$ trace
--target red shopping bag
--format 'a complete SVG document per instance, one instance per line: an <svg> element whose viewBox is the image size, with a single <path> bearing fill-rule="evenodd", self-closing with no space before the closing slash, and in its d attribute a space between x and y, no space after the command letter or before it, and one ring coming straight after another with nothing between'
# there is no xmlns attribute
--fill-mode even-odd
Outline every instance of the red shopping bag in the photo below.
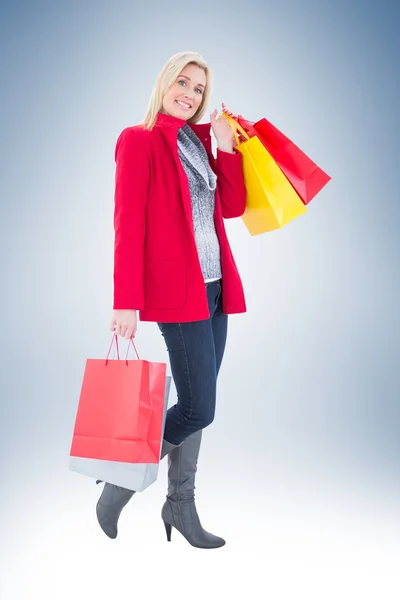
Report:
<svg viewBox="0 0 400 600"><path fill-rule="evenodd" d="M140 360L131 337L131 341L137 356L137 360L120 360L119 356L117 335L115 333L106 359L87 359L74 428L70 456L133 463L158 463L163 430L164 396L166 381L166 363L158 363ZM118 360L108 360L114 338L117 346Z"/></svg>
<svg viewBox="0 0 400 600"><path fill-rule="evenodd" d="M305 205L307 205L316 195L332 178L319 167L296 145L270 122L264 118L256 122L248 121L240 115L234 119L243 127L250 137L257 136L266 148L287 178Z"/></svg>

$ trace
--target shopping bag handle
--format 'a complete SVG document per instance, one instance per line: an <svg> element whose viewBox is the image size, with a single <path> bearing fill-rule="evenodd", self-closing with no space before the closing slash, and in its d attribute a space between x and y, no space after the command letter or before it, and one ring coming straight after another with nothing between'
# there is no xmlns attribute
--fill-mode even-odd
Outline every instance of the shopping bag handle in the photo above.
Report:
<svg viewBox="0 0 400 600"><path fill-rule="evenodd" d="M246 119L245 120L243 116L239 115L238 115L235 120L246 130L248 131L252 129L254 127L255 123L255 122Z"/></svg>
<svg viewBox="0 0 400 600"><path fill-rule="evenodd" d="M106 358L106 362L105 365L107 365L109 361L109 355L115 338L115 340L118 360L120 360L119 350L118 343L118 336L117 334L113 334L113 336L109 350ZM129 340L127 352L125 360L126 362L127 367L128 365L128 359L127 359L129 351L130 343L132 343L134 349L138 360L140 360L137 350L133 341L132 335Z"/></svg>
<svg viewBox="0 0 400 600"><path fill-rule="evenodd" d="M228 122L231 127L234 134L235 140L237 145L239 145L239 139L237 133L238 130L245 139L246 141L250 139L250 137L246 131L243 128L234 118L229 115L225 114L227 113L222 113L222 115Z"/></svg>

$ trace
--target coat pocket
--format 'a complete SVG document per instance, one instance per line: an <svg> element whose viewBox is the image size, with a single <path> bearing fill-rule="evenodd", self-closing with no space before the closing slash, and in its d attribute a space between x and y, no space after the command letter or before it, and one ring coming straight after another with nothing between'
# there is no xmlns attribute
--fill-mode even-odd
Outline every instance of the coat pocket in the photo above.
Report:
<svg viewBox="0 0 400 600"><path fill-rule="evenodd" d="M145 260L145 270L144 274L145 288L145 307L151 309L175 309L182 308L186 302L186 267L184 258L175 260Z"/></svg>

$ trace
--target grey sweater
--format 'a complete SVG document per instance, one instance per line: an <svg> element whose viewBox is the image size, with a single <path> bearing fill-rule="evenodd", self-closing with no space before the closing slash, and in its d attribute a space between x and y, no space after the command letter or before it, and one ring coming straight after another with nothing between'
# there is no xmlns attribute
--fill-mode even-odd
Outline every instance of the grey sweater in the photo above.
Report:
<svg viewBox="0 0 400 600"><path fill-rule="evenodd" d="M219 241L216 233L214 221L215 192L217 179L209 164L205 148L188 124L178 130L178 154L187 176L190 190L195 238L200 264L205 281L221 278L222 274L221 270L220 249Z"/></svg>

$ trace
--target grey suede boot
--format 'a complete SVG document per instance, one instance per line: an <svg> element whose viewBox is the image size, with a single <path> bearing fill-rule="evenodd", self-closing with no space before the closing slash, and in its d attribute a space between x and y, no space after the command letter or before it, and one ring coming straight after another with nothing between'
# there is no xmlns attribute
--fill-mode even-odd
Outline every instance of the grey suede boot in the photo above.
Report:
<svg viewBox="0 0 400 600"><path fill-rule="evenodd" d="M118 532L117 526L118 520L123 509L136 492L110 483L105 483L102 493L96 505L96 512L99 525L107 536L112 539L116 539ZM163 439L160 461L167 454L173 450L179 448ZM95 483L102 483L98 479Z"/></svg>
<svg viewBox="0 0 400 600"><path fill-rule="evenodd" d="M191 435L178 447L169 454L168 461L168 493L166 501L162 508L161 513L169 542L171 539L172 526L176 528L192 546L199 548L217 548L225 545L225 540L204 530L199 519L194 501L195 477L202 436L202 430Z"/></svg>

